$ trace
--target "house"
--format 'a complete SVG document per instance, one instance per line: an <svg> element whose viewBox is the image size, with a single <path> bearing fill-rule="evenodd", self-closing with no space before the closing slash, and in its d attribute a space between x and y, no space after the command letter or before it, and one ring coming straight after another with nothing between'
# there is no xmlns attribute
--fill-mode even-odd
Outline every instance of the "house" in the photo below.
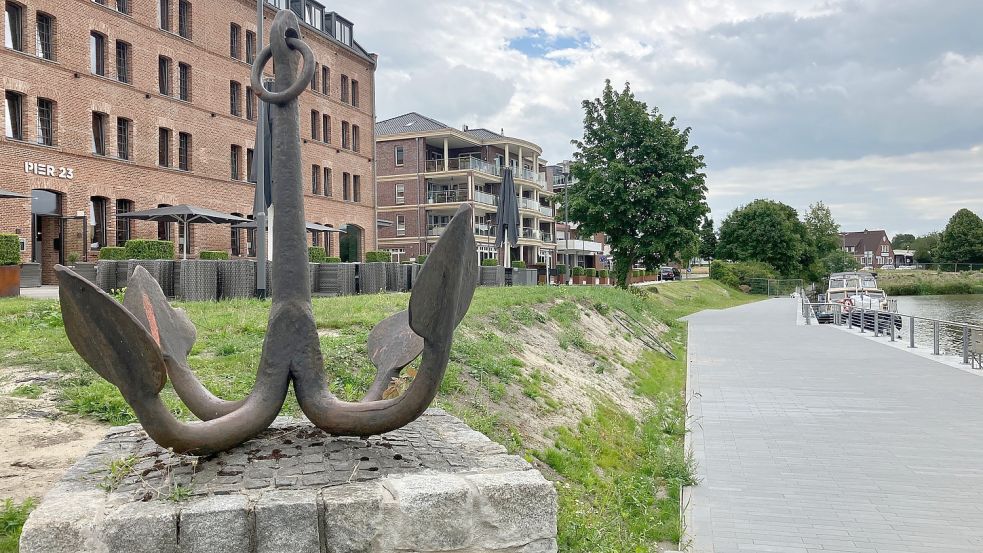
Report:
<svg viewBox="0 0 983 553"><path fill-rule="evenodd" d="M899 250L894 250L894 263L896 267L907 266L915 265L915 259L916 251L912 249L906 250L897 249Z"/></svg>
<svg viewBox="0 0 983 553"><path fill-rule="evenodd" d="M878 268L888 264L893 264L895 256L891 243L885 230L865 230L858 232L852 232L840 233L842 249L852 254L863 267Z"/></svg>

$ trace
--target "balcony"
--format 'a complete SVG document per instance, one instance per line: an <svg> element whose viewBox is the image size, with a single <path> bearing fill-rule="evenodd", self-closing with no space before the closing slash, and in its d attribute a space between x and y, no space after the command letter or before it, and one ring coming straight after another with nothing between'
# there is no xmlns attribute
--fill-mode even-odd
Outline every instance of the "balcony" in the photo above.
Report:
<svg viewBox="0 0 983 553"><path fill-rule="evenodd" d="M541 232L541 239L543 242L552 243L554 242L554 238L552 234L548 232L539 231Z"/></svg>
<svg viewBox="0 0 983 553"><path fill-rule="evenodd" d="M448 203L463 202L468 201L468 197L467 190L450 190L446 191L434 191L428 192L427 203L431 204Z"/></svg>
<svg viewBox="0 0 983 553"><path fill-rule="evenodd" d="M548 217L553 217L554 213L554 209L549 206L539 205L538 209L541 215Z"/></svg>
<svg viewBox="0 0 983 553"><path fill-rule="evenodd" d="M540 205L537 201L527 198L519 198L518 206L521 208L530 210L535 211L539 210Z"/></svg>
<svg viewBox="0 0 983 553"><path fill-rule="evenodd" d="M539 240L541 239L541 233L538 229L528 228L521 228L520 238L524 239Z"/></svg>
<svg viewBox="0 0 983 553"><path fill-rule="evenodd" d="M495 236L497 226L493 224L476 224L474 228L474 232L476 236L493 237Z"/></svg>
<svg viewBox="0 0 983 553"><path fill-rule="evenodd" d="M501 168L475 157L463 157L459 158L452 158L446 161L442 159L434 160L427 160L425 163L425 172L429 173L440 172L449 171L464 171L471 170L480 171L495 176L501 176Z"/></svg>
<svg viewBox="0 0 983 553"><path fill-rule="evenodd" d="M546 180L542 173L538 173L524 168L516 170L515 177L521 179L534 182L543 189L546 185Z"/></svg>
<svg viewBox="0 0 983 553"><path fill-rule="evenodd" d="M603 244L594 241L557 239L557 252L565 252L587 254L596 254L603 253Z"/></svg>
<svg viewBox="0 0 983 553"><path fill-rule="evenodd" d="M427 236L436 237L441 237L445 230L449 225L428 225L427 232Z"/></svg>
<svg viewBox="0 0 983 553"><path fill-rule="evenodd" d="M496 195L483 192L475 190L474 195L474 201L490 205L497 205L498 201L498 197Z"/></svg>

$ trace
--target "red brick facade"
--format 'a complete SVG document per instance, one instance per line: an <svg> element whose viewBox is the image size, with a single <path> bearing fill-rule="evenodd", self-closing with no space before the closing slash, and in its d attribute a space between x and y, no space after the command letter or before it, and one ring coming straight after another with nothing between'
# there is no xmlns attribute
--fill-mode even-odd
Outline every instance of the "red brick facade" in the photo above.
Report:
<svg viewBox="0 0 983 553"><path fill-rule="evenodd" d="M106 198L106 245L116 245L116 201L130 200L136 210L186 203L229 213L251 214L255 186L247 181L246 152L254 146L255 123L246 118L250 67L246 62L246 34L255 32L255 2L244 0L191 0L191 38L178 36L178 0L169 0L172 32L161 30L157 1L130 1L131 14L118 13L115 0L107 0L106 6L87 0L19 0L23 24L23 51L0 47L1 88L22 95L23 141L0 136L0 182L3 188L29 196L34 188L59 192L62 216L89 215L91 197ZM374 60L306 26L303 34L317 57L317 93L309 88L300 99L307 221L338 227L351 224L363 230L358 255L376 248L376 228L373 150ZM34 259L30 200L0 199L0 232L15 232L26 239L23 261ZM81 237L92 228L68 221L61 253L53 249L60 225L42 221L43 256L63 262L70 252L86 256ZM197 225L192 227L191 252L231 249L229 226ZM53 16L54 60L39 58L35 37L38 12ZM54 101L53 145L39 145L38 98ZM105 77L92 73L90 46L92 32L103 36ZM117 123L121 117L131 121L130 160L119 159ZM129 84L118 81L116 48L119 41L130 44ZM105 155L93 154L93 112L105 114ZM330 145L320 128L315 141L309 129L312 110L330 117ZM160 128L171 129L170 167L160 167L158 145ZM179 133L191 134L189 170L179 170ZM160 94L159 57L170 59L171 94ZM344 174L361 182L359 202L343 198L342 182ZM190 98L187 102L179 98L179 64L190 65ZM359 151L342 147L342 125L359 128ZM157 223L133 222L132 237L157 238ZM342 77L358 83L358 101L342 102ZM239 25L239 60L231 57L231 25ZM231 82L239 82L239 116L232 114ZM239 146L239 179L232 179L232 147ZM317 195L312 190L312 167L320 169ZM266 8L266 36L276 9ZM330 192L324 191L325 168L330 168ZM332 237L332 255L339 255L338 238ZM242 254L246 255L246 235L241 233ZM329 87L324 87L323 76L329 76ZM74 242L78 251L68 251Z"/></svg>

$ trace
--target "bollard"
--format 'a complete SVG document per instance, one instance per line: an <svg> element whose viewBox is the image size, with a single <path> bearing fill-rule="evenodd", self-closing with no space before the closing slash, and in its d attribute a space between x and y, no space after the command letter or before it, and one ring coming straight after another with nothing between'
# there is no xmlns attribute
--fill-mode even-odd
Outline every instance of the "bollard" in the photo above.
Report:
<svg viewBox="0 0 983 553"><path fill-rule="evenodd" d="M890 342L896 342L895 331L896 331L895 324L895 314L892 312L890 316Z"/></svg>
<svg viewBox="0 0 983 553"><path fill-rule="evenodd" d="M963 359L962 364L969 364L969 329L968 325L963 324L963 329L962 343Z"/></svg>
<svg viewBox="0 0 983 553"><path fill-rule="evenodd" d="M940 336L939 321L933 321L933 342L934 340L933 353L935 355L940 355Z"/></svg>
<svg viewBox="0 0 983 553"><path fill-rule="evenodd" d="M861 306L860 313L860 331L861 333L865 333L865 324L866 314L865 309Z"/></svg>
<svg viewBox="0 0 983 553"><path fill-rule="evenodd" d="M847 312L847 325L849 330L852 330L853 326L852 315L852 310Z"/></svg>
<svg viewBox="0 0 983 553"><path fill-rule="evenodd" d="M874 330L874 336L879 338L880 334L879 315L879 311L874 311L873 315L874 319L874 324L873 322Z"/></svg>
<svg viewBox="0 0 983 553"><path fill-rule="evenodd" d="M909 348L915 348L915 317L911 315L909 323Z"/></svg>

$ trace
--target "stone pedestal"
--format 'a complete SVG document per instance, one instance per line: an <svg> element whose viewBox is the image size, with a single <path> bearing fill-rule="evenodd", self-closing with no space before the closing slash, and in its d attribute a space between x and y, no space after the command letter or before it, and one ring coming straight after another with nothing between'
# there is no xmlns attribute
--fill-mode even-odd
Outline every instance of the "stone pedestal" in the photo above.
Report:
<svg viewBox="0 0 983 553"><path fill-rule="evenodd" d="M330 437L306 421L280 418L268 431L230 451L206 458L175 455L156 446L137 425L115 428L50 491L25 524L20 547L22 553L114 552L139 553L258 552L267 553L387 553L391 552L528 553L556 552L557 499L553 485L528 464L441 410L432 408L419 420L398 431L366 439Z"/></svg>

